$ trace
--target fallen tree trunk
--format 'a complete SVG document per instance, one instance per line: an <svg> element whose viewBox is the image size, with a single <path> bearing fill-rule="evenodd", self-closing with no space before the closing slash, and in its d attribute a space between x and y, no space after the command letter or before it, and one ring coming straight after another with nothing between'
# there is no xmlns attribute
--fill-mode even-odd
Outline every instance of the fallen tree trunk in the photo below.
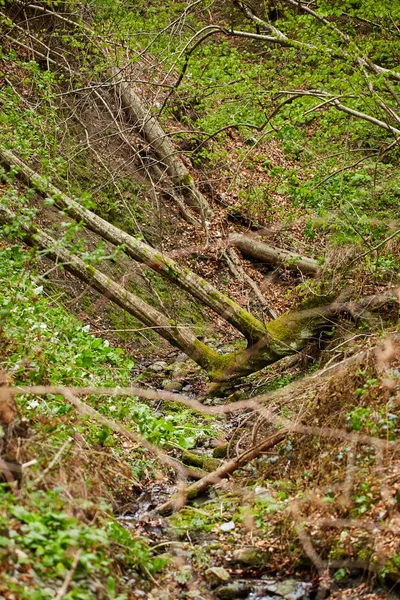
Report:
<svg viewBox="0 0 400 600"><path fill-rule="evenodd" d="M199 340L191 330L180 327L157 310L90 265L71 253L50 236L32 225L28 226L23 220L19 219L18 223L25 233L24 238L32 245L44 249L50 258L122 308L160 335L170 343L184 352L205 370L213 382L228 382L257 371L287 356L300 351L318 333L325 330L331 330L340 314L351 311L348 304L331 304L323 307L304 310L299 312L289 311L266 325L264 337L247 349L224 355L218 353ZM0 223L11 225L16 221L15 215L5 207L0 205Z"/></svg>
<svg viewBox="0 0 400 600"><path fill-rule="evenodd" d="M121 70L114 68L112 71L115 80L118 84L121 96L122 104L130 119L152 148L161 162L165 165L167 172L174 184L183 195L188 205L198 212L204 219L211 214L211 209L204 195L200 192L195 184L191 175L181 159L177 156L177 151L167 134L163 130L158 120L153 116L150 108L146 107L140 98L133 90L130 84L125 81L121 75Z"/></svg>
<svg viewBox="0 0 400 600"><path fill-rule="evenodd" d="M328 319L328 315L332 318L335 309L331 306L321 309L315 309L299 312L290 312L267 324L264 336L255 345L244 350L222 356L199 340L191 330L180 328L161 313L150 305L71 253L64 247L58 245L55 239L37 228L20 222L20 226L25 232L25 239L32 245L44 249L49 257L99 292L155 331L170 343L184 352L205 370L213 381L226 382L254 372L278 360L303 348L316 331L327 327L331 328L332 324ZM15 221L15 215L5 207L0 206L0 223L11 224Z"/></svg>
<svg viewBox="0 0 400 600"><path fill-rule="evenodd" d="M264 324L208 282L189 269L180 266L174 260L140 240L119 229L84 207L78 202L65 194L43 177L29 167L9 150L0 149L0 161L10 168L17 170L20 177L29 185L41 192L53 198L57 207L64 210L73 218L78 221L83 221L88 228L114 245L123 245L125 252L135 260L152 269L163 277L173 282L223 318L244 335L250 344L262 338L265 334Z"/></svg>
<svg viewBox="0 0 400 600"><path fill-rule="evenodd" d="M273 247L244 235L232 235L229 239L230 244L238 248L244 255L262 262L287 268L294 270L298 270L307 275L316 275L319 269L318 262L314 259L301 256L293 252Z"/></svg>
<svg viewBox="0 0 400 600"><path fill-rule="evenodd" d="M25 233L25 240L31 245L46 250L46 255L68 271L118 305L150 328L152 328L170 343L184 352L204 369L208 371L212 370L215 360L218 364L220 356L199 340L191 330L179 327L156 309L93 267L87 264L78 257L72 254L65 248L58 245L56 240L44 232L33 226L29 226L20 223ZM12 224L15 219L15 215L5 207L0 206L0 224Z"/></svg>
<svg viewBox="0 0 400 600"><path fill-rule="evenodd" d="M275 434L254 447L233 459L225 463L213 472L206 475L200 480L179 492L168 501L156 508L155 512L162 515L167 515L179 510L185 506L187 500L191 500L208 490L212 486L218 484L222 479L227 477L235 471L244 466L264 452L270 449L284 439L289 431L282 429L280 432Z"/></svg>

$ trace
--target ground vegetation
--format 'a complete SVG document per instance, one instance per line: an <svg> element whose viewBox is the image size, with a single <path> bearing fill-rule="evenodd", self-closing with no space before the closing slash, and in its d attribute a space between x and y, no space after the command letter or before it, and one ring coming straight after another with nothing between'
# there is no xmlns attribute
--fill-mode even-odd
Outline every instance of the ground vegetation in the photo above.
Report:
<svg viewBox="0 0 400 600"><path fill-rule="evenodd" d="M67 2L0 0L0 284L0 477L0 527L1 593L6 598L240 598L387 597L399 578L399 353L398 322L399 250L400 12L396 2L360 0L303 2L295 0L124 2L73 0Z"/></svg>

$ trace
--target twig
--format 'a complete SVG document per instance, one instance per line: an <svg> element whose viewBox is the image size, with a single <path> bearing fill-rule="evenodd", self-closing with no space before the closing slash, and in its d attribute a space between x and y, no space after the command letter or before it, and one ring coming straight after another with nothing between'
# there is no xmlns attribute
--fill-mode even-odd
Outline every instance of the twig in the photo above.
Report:
<svg viewBox="0 0 400 600"><path fill-rule="evenodd" d="M65 578L63 583L56 596L55 600L62 600L67 593L68 592L68 588L71 582L78 564L82 553L82 549L78 549L75 555L72 565Z"/></svg>
<svg viewBox="0 0 400 600"><path fill-rule="evenodd" d="M220 482L222 479L227 477L239 468L244 466L264 452L268 450L283 440L288 432L285 428L279 432L264 440L259 444L235 458L225 463L217 469L190 486L180 491L168 501L156 508L154 512L165 515L180 509L185 505L187 499L192 499L203 493L211 487Z"/></svg>
<svg viewBox="0 0 400 600"><path fill-rule="evenodd" d="M49 464L34 481L33 486L38 485L57 463L60 459L66 449L70 446L73 441L72 438L68 438L61 447Z"/></svg>

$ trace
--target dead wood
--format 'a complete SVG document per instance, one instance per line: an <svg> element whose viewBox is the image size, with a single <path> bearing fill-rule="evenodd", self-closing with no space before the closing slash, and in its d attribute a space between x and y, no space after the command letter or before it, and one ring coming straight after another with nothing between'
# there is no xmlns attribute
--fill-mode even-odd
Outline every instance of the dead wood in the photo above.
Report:
<svg viewBox="0 0 400 600"><path fill-rule="evenodd" d="M121 70L113 68L113 76L119 87L122 104L131 121L147 141L159 159L163 163L177 190L181 192L189 206L201 215L203 220L212 213L207 200L194 183L193 178L179 156L170 138L163 129L150 108L146 107L144 103L134 91L131 85L124 80Z"/></svg>
<svg viewBox="0 0 400 600"><path fill-rule="evenodd" d="M56 240L34 226L21 223L21 227L25 232L25 239L32 245L45 249L48 256L76 276L158 333L173 345L180 349L207 371L212 381L220 383L233 381L238 378L255 372L289 355L299 352L319 332L332 329L340 315L349 314L349 305L342 303L331 304L298 312L290 311L265 325L263 338L244 350L222 355L199 340L192 330L182 328L146 302L80 259L65 248L57 244ZM15 215L5 207L0 206L0 222L8 224L15 222Z"/></svg>
<svg viewBox="0 0 400 600"><path fill-rule="evenodd" d="M290 252L286 250L276 248L245 235L232 235L229 239L230 244L238 248L244 255L261 262L264 262L273 265L284 267L292 270L296 270L308 275L316 275L319 269L318 262L314 259L302 256L294 252Z"/></svg>
<svg viewBox="0 0 400 600"><path fill-rule="evenodd" d="M39 192L53 198L58 208L66 211L70 216L78 221L83 221L89 229L108 241L115 245L123 245L126 253L132 258L150 268L163 277L173 282L218 314L244 335L248 341L252 342L266 335L263 323L257 319L207 281L189 269L182 267L167 255L153 248L149 245L111 224L83 206L76 200L70 197L28 166L9 150L0 148L0 161L8 167L17 170L20 178Z"/></svg>
<svg viewBox="0 0 400 600"><path fill-rule="evenodd" d="M168 501L156 508L155 512L162 515L167 515L178 510L184 506L187 500L191 500L197 497L206 491L211 487L219 483L222 479L227 477L240 468L244 466L264 452L270 449L283 440L287 434L287 430L283 429L281 431L266 439L257 445L233 459L225 463L217 469L185 489L180 491Z"/></svg>

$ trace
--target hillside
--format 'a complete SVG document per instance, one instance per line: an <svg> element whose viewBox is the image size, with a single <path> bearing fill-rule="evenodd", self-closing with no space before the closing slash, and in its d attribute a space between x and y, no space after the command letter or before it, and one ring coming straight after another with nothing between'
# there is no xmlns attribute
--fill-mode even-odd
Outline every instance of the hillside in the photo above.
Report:
<svg viewBox="0 0 400 600"><path fill-rule="evenodd" d="M0 522L0 594L7 599L229 599L398 598L400 593L399 344L398 316L400 265L399 254L400 6L387 0L248 1L147 1L72 0L67 2L6 0L0 4L0 283Z"/></svg>

